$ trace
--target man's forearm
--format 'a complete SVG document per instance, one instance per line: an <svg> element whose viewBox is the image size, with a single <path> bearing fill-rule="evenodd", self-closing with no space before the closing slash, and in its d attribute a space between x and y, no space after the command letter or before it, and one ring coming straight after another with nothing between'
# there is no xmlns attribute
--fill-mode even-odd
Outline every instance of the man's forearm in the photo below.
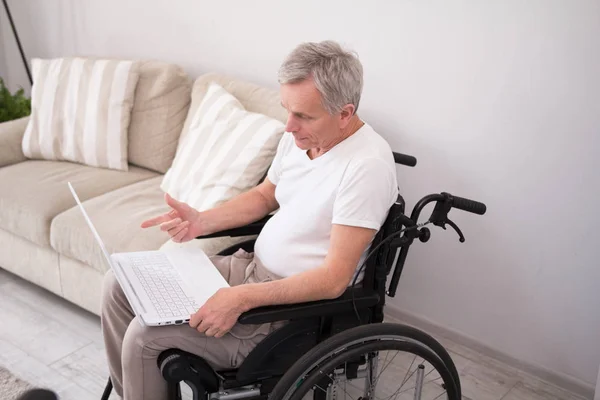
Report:
<svg viewBox="0 0 600 400"><path fill-rule="evenodd" d="M277 207L256 188L244 193L212 209L200 213L199 217L202 222L204 234L208 234L238 227L243 226L260 219L276 209Z"/></svg>
<svg viewBox="0 0 600 400"><path fill-rule="evenodd" d="M269 282L243 285L238 286L239 290L243 291L242 298L244 299L242 307L244 312L254 308L269 305L294 304L327 299L333 299L339 297L344 291L349 283L348 279L335 274L324 266L289 277Z"/></svg>

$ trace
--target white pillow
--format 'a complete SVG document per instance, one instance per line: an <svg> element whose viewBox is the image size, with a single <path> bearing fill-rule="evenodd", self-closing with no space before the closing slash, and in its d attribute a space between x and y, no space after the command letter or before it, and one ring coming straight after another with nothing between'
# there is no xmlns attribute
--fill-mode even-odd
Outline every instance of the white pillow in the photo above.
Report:
<svg viewBox="0 0 600 400"><path fill-rule="evenodd" d="M139 63L132 61L105 60L78 58L60 58L51 60L33 59L32 64L34 84L32 88L32 113L22 143L22 148L26 157L36 159L59 160L69 161L93 166L128 171L127 136L134 96L139 76Z"/></svg>
<svg viewBox="0 0 600 400"><path fill-rule="evenodd" d="M165 175L161 184L161 189L180 201L184 202L201 211L209 209L257 185L268 169L275 155L276 149L285 129L283 122L261 114L247 111L237 99L218 84L210 83L201 103L195 110L190 109L188 128L181 135L175 157L172 165Z"/></svg>

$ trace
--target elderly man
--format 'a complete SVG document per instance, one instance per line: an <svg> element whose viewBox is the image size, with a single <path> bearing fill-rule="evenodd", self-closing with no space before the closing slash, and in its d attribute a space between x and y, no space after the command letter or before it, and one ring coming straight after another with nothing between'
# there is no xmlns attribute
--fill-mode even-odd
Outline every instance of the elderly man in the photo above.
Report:
<svg viewBox="0 0 600 400"><path fill-rule="evenodd" d="M247 326L236 323L241 313L260 306L296 303L339 297L352 281L374 235L381 226L397 196L395 164L390 146L372 128L358 117L357 112L362 89L362 67L357 57L332 41L301 44L286 58L279 71L281 104L288 112L286 130L264 182L253 189L211 210L200 212L165 195L171 212L141 223L143 228L158 226L176 242L186 242L198 236L245 225L278 210L264 227L257 240L252 255L241 250L232 256L213 256L212 261L232 287L216 292L192 317L188 326L144 327L138 323L123 293L111 272L107 274L104 284L102 324L112 380L116 391L127 400L165 399L166 385L157 368L156 359L163 350L177 348L200 355L216 368L236 368L261 339L280 325Z"/></svg>

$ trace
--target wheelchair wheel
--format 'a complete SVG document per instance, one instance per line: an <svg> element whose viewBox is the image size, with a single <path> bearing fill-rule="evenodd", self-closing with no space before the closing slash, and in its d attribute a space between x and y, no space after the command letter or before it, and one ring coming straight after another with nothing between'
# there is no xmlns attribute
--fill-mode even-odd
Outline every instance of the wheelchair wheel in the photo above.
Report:
<svg viewBox="0 0 600 400"><path fill-rule="evenodd" d="M302 399L329 400L345 399L364 400L461 400L460 380L455 365L447 352L435 339L419 330L401 324L379 323L356 327L342 332L321 343L302 357L287 371L274 388L269 397L273 400L298 400Z"/></svg>

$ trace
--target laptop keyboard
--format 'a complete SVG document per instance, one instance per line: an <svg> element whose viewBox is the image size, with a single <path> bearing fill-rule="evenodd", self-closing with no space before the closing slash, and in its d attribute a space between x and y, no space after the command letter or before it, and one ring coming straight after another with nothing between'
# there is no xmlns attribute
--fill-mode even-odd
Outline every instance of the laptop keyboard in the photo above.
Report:
<svg viewBox="0 0 600 400"><path fill-rule="evenodd" d="M170 263L164 254L150 254L142 255L130 256L132 268L145 290L160 317L166 318L192 314L198 310L199 306L195 304L194 299L186 296L181 287L182 280L180 276Z"/></svg>

